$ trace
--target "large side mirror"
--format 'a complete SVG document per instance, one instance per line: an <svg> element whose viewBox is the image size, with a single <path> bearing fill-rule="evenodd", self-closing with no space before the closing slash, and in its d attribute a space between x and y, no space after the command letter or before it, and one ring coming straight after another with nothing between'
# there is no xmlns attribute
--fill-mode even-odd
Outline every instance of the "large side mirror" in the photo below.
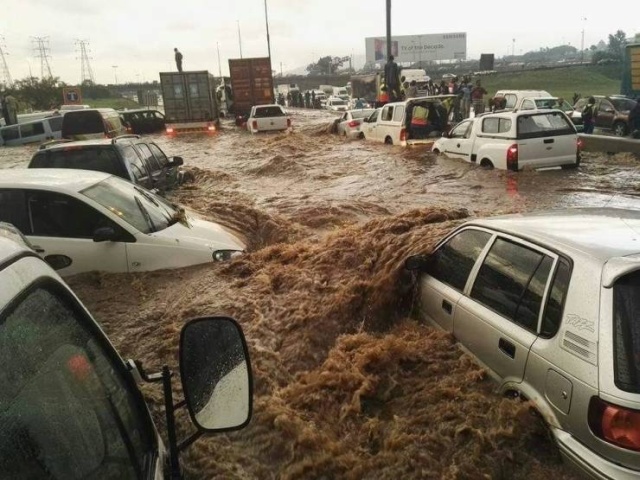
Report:
<svg viewBox="0 0 640 480"><path fill-rule="evenodd" d="M252 376L247 345L241 328L235 320L225 317L207 317L192 320L183 327L180 339L180 371L186 403L192 420L199 430L207 432L237 430L249 424L252 412Z"/></svg>
<svg viewBox="0 0 640 480"><path fill-rule="evenodd" d="M182 157L179 156L175 156L171 158L170 165L175 166L182 166L184 163L184 161Z"/></svg>
<svg viewBox="0 0 640 480"><path fill-rule="evenodd" d="M409 271L415 271L422 272L427 270L433 263L432 258L428 255L422 255L414 255L407 257L404 264L404 268Z"/></svg>
<svg viewBox="0 0 640 480"><path fill-rule="evenodd" d="M95 230L93 236L93 241L95 242L116 241L118 238L117 234L114 228L109 226L105 227L100 227Z"/></svg>

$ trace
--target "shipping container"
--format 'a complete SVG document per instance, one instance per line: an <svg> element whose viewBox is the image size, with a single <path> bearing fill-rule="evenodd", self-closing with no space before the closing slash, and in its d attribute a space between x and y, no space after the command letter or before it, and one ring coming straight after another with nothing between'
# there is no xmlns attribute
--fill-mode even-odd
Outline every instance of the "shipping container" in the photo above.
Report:
<svg viewBox="0 0 640 480"><path fill-rule="evenodd" d="M191 132L215 132L219 125L219 114L216 99L216 89L213 75L206 71L189 71L185 72L160 72L160 79L167 133L172 134Z"/></svg>
<svg viewBox="0 0 640 480"><path fill-rule="evenodd" d="M621 84L621 93L626 96L636 98L640 97L640 43L630 44L626 46L622 83Z"/></svg>
<svg viewBox="0 0 640 480"><path fill-rule="evenodd" d="M253 106L271 104L275 103L274 96L274 89L271 65L271 61L269 57L261 58L229 59L229 65L231 84L233 96L233 105L232 109L238 123L245 121L249 114Z"/></svg>
<svg viewBox="0 0 640 480"><path fill-rule="evenodd" d="M362 98L372 105L376 103L379 91L381 80L381 75L377 72L372 74L367 74L351 76L351 94L352 98Z"/></svg>

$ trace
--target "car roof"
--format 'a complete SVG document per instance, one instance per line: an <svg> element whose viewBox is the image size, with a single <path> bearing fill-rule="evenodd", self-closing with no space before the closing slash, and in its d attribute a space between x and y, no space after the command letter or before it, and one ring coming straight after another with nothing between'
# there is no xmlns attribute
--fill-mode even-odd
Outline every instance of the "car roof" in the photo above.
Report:
<svg viewBox="0 0 640 480"><path fill-rule="evenodd" d="M0 270L2 270L6 265L7 260L30 250L27 246L14 240L11 238L0 235Z"/></svg>
<svg viewBox="0 0 640 480"><path fill-rule="evenodd" d="M257 109L258 108L277 107L281 107L280 105L276 104L264 104L263 105L259 105L253 106Z"/></svg>
<svg viewBox="0 0 640 480"><path fill-rule="evenodd" d="M55 143L49 144L45 143L40 146L39 151L48 151L73 147L103 146L115 145L118 141L127 140L133 141L141 138L137 135L123 135L123 136L112 138L103 138L83 140L73 141L54 141Z"/></svg>
<svg viewBox="0 0 640 480"><path fill-rule="evenodd" d="M0 188L15 188L38 189L62 192L78 192L87 188L112 176L111 174L96 171L69 169L45 169L35 168L33 169L4 169L1 177L0 175Z"/></svg>
<svg viewBox="0 0 640 480"><path fill-rule="evenodd" d="M512 234L553 249L558 248L582 253L605 262L611 258L631 255L640 253L640 210L617 208L601 208L583 208L565 209L490 217L471 221L467 223L481 226Z"/></svg>

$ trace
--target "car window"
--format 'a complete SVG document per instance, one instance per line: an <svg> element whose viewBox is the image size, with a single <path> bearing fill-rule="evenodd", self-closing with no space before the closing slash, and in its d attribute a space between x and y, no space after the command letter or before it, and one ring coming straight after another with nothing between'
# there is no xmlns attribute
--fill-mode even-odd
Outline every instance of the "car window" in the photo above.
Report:
<svg viewBox="0 0 640 480"><path fill-rule="evenodd" d="M15 189L9 189L5 190L0 190L0 221L11 223L25 235L29 235L31 232L30 224L26 208L26 198L23 190Z"/></svg>
<svg viewBox="0 0 640 480"><path fill-rule="evenodd" d="M48 118L49 123L50 127L53 132L61 131L62 127L62 123L63 117L60 115L56 116L55 116Z"/></svg>
<svg viewBox="0 0 640 480"><path fill-rule="evenodd" d="M405 111L404 106L398 105L400 106L395 107L395 109L393 115L393 121L396 122L400 122L403 120L404 112Z"/></svg>
<svg viewBox="0 0 640 480"><path fill-rule="evenodd" d="M529 99L525 99L522 104L521 110L531 110L536 108L536 106L533 101ZM541 108L546 108L546 104L539 104L537 105Z"/></svg>
<svg viewBox="0 0 640 480"><path fill-rule="evenodd" d="M556 111L556 112L541 113L522 115L518 117L517 122L518 138L530 138L543 137L557 135L575 134L575 129L570 120L568 120L564 114Z"/></svg>
<svg viewBox="0 0 640 480"><path fill-rule="evenodd" d="M79 111L66 113L63 118L63 123L65 135L71 135L98 133L105 132L105 124L101 113L97 111Z"/></svg>
<svg viewBox="0 0 640 480"><path fill-rule="evenodd" d="M386 106L382 109L381 120L382 121L391 121L393 118L393 107L391 106Z"/></svg>
<svg viewBox="0 0 640 480"><path fill-rule="evenodd" d="M147 167L140 156L140 154L131 146L127 146L121 149L123 157L128 164L130 168L136 182L139 183L143 182L149 175Z"/></svg>
<svg viewBox="0 0 640 480"><path fill-rule="evenodd" d="M139 151L140 152L144 162L148 164L151 171L154 172L162 169L162 168L158 160L156 159L147 145L143 143L137 143L136 146Z"/></svg>
<svg viewBox="0 0 640 480"><path fill-rule="evenodd" d="M543 293L549 277L549 273L553 262L550 257L524 246L503 238L498 238L491 247L479 271L472 288L470 296L479 302L510 320L533 332L537 331L537 320L539 315Z"/></svg>
<svg viewBox="0 0 640 480"><path fill-rule="evenodd" d="M42 191L27 191L27 206L32 228L32 235L37 236L68 238L84 238L89 239L93 238L96 228L109 226L118 229L116 225L104 215L88 205L77 199L70 196L54 192Z"/></svg>
<svg viewBox="0 0 640 480"><path fill-rule="evenodd" d="M640 271L635 271L618 279L613 288L614 304L613 308L614 328L614 377L616 386L625 391L636 393L640 392L640 323L638 319L640 315Z"/></svg>
<svg viewBox="0 0 640 480"><path fill-rule="evenodd" d="M540 335L545 338L551 338L556 334L560 326L562 318L565 299L568 289L571 272L571 267L568 261L560 256L558 261L556 271L553 279L549 296L545 308L540 331Z"/></svg>
<svg viewBox="0 0 640 480"><path fill-rule="evenodd" d="M505 105L505 109L512 109L515 107L517 100L517 96L514 94L506 93L504 96L506 102Z"/></svg>
<svg viewBox="0 0 640 480"><path fill-rule="evenodd" d="M3 478L47 478L64 479L99 478L142 478L142 472L154 449L150 426L122 371L122 366L105 349L88 325L89 319L66 291L54 284L40 283L7 308L0 317L0 361L4 367L0 370L0 421L3 433L0 437L0 468Z"/></svg>
<svg viewBox="0 0 640 480"><path fill-rule="evenodd" d="M63 168L80 169L104 172L120 176L126 176L121 162L113 148L109 147L88 147L84 148L76 147L65 147L61 148L40 151L33 157L28 168Z"/></svg>
<svg viewBox="0 0 640 480"><path fill-rule="evenodd" d="M600 111L604 111L608 109L610 110L614 110L614 107L612 103L605 99L601 99L599 102L598 106L598 110Z"/></svg>
<svg viewBox="0 0 640 480"><path fill-rule="evenodd" d="M284 111L278 106L271 106L265 107L256 108L253 117L256 118L263 118L276 117L285 116Z"/></svg>
<svg viewBox="0 0 640 480"><path fill-rule="evenodd" d="M611 99L611 102L617 111L628 111L634 108L636 103L634 100L622 98L618 98L616 99Z"/></svg>
<svg viewBox="0 0 640 480"><path fill-rule="evenodd" d="M451 132L451 138L465 138L468 131L469 131L473 121L465 121L460 123L453 128Z"/></svg>
<svg viewBox="0 0 640 480"><path fill-rule="evenodd" d="M484 231L473 229L465 229L451 238L430 255L430 264L427 272L433 277L443 282L460 291L463 291L468 277L477 259L485 246L491 237L490 233Z"/></svg>
<svg viewBox="0 0 640 480"><path fill-rule="evenodd" d="M379 115L380 110L376 109L371 115L368 120L370 123L374 123L376 122Z"/></svg>
<svg viewBox="0 0 640 480"><path fill-rule="evenodd" d="M158 146L152 143L151 143L147 145L151 150L154 156L158 161L163 168L168 162L168 158L167 157Z"/></svg>
<svg viewBox="0 0 640 480"><path fill-rule="evenodd" d="M491 134L503 133L507 133L511 130L512 122L510 118L494 117L484 118L482 122L482 133Z"/></svg>
<svg viewBox="0 0 640 480"><path fill-rule="evenodd" d="M20 138L19 126L15 124L15 126L6 127L1 130L1 134L4 141L7 142L5 141L15 140Z"/></svg>
<svg viewBox="0 0 640 480"><path fill-rule="evenodd" d="M361 118L365 118L371 116L371 115L374 111L370 109L364 109L366 110L362 110L352 111L351 114L352 118L356 119Z"/></svg>
<svg viewBox="0 0 640 480"><path fill-rule="evenodd" d="M32 123L24 124L20 125L21 133L22 138L39 135L43 135L45 133L44 126L42 122Z"/></svg>

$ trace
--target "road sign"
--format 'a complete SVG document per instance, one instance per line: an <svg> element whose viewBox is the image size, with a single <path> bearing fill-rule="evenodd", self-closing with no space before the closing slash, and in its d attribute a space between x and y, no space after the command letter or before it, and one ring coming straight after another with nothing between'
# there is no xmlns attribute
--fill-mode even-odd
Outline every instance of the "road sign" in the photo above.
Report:
<svg viewBox="0 0 640 480"><path fill-rule="evenodd" d="M82 98L81 91L80 87L63 87L63 103L66 105L78 105L82 104Z"/></svg>

